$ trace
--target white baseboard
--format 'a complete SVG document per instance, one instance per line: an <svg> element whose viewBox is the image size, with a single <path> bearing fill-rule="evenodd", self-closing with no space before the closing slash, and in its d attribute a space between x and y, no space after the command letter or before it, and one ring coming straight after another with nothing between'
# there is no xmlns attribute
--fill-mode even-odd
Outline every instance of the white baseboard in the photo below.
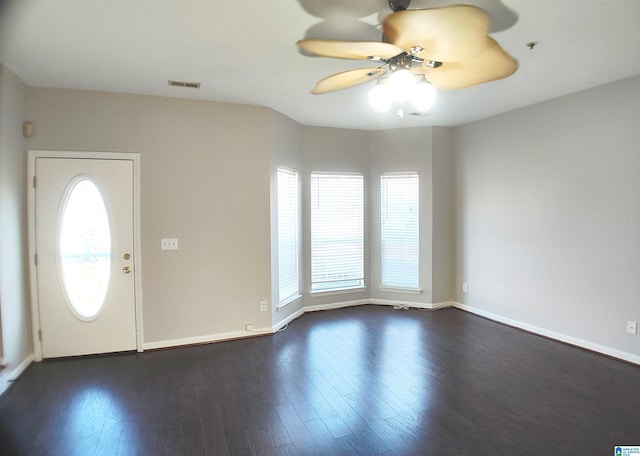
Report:
<svg viewBox="0 0 640 456"><path fill-rule="evenodd" d="M361 300L345 301L324 304L320 304L303 307L286 318L270 327L257 329L250 331L239 331L177 339L144 343L144 350L157 349L216 342L256 336L272 334L278 331L307 312L311 312L336 309L370 304L391 306L400 305L418 309L432 310L453 307L517 328L552 339L636 364L640 365L640 356L590 342L516 320L471 306L452 301L433 303L420 303L404 301L377 299L365 299ZM0 382L6 376L1 375ZM0 383L0 392L3 385Z"/></svg>
<svg viewBox="0 0 640 456"><path fill-rule="evenodd" d="M149 350L194 345L238 339L257 336L260 335L272 334L273 332L272 328L260 328L249 331L238 331L214 334L167 340L149 342L143 343L143 350Z"/></svg>
<svg viewBox="0 0 640 456"><path fill-rule="evenodd" d="M34 359L33 354L29 354L20 364L12 368L11 366L7 367L0 375L0 394L4 393L11 383L17 379L31 363Z"/></svg>
<svg viewBox="0 0 640 456"><path fill-rule="evenodd" d="M453 301L446 301L442 302L436 303L431 304L433 310L435 310L454 307L456 303Z"/></svg>
<svg viewBox="0 0 640 456"><path fill-rule="evenodd" d="M368 300L369 304L379 305L394 306L399 305L406 306L412 308L427 310L437 310L437 309L453 307L454 303L450 301L446 302L434 303L419 303L407 301L392 300L380 299L375 298Z"/></svg>
<svg viewBox="0 0 640 456"><path fill-rule="evenodd" d="M640 356L605 346L600 345L595 343L563 334L506 317L471 306L454 302L453 307L484 317L488 319L514 327L536 334L592 351L623 360L631 363L640 365Z"/></svg>
<svg viewBox="0 0 640 456"><path fill-rule="evenodd" d="M450 307L454 304L449 302L435 304L363 299L361 300L343 301L331 303L306 306L300 309L271 327L266 328L254 329L250 331L238 331L176 339L148 342L143 344L143 350L150 350L184 346L217 342L264 335L273 334L283 328L288 324L301 316L307 312L311 312L336 309L371 304L393 305L398 304L403 304L413 308L436 309L446 307Z"/></svg>
<svg viewBox="0 0 640 456"><path fill-rule="evenodd" d="M311 312L336 309L370 304L391 306L402 305L418 309L434 310L453 307L484 317L488 319L556 340L626 361L640 366L640 356L583 340L535 326L474 307L453 301L434 303L420 303L404 301L377 299L365 299L307 306L300 309L271 327L254 329L250 331L237 331L184 338L149 342L143 343L143 350L149 350L209 343L273 334L307 312ZM34 359L32 353L15 368L8 368L0 374L0 395L6 390L12 381L18 378Z"/></svg>
<svg viewBox="0 0 640 456"><path fill-rule="evenodd" d="M290 323L291 322L303 315L305 312L304 308L301 308L284 319L274 325L272 329L272 332L276 332L280 330Z"/></svg>

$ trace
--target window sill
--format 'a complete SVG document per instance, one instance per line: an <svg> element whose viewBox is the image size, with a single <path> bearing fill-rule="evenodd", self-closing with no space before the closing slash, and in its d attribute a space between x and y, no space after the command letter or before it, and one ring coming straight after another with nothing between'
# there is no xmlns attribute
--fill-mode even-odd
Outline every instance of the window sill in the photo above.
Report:
<svg viewBox="0 0 640 456"><path fill-rule="evenodd" d="M311 291L310 294L312 296L319 296L332 295L352 293L366 291L366 285L361 287L348 288L340 289L325 290L317 291Z"/></svg>
<svg viewBox="0 0 640 456"><path fill-rule="evenodd" d="M379 290L383 292L397 293L414 294L418 294L422 293L422 289L416 288L389 287L381 286L380 285Z"/></svg>

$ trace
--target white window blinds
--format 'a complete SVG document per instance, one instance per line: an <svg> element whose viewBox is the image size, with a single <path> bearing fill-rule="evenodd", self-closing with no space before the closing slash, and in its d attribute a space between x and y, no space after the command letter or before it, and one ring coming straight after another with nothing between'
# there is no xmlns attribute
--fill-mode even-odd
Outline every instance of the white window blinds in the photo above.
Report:
<svg viewBox="0 0 640 456"><path fill-rule="evenodd" d="M279 303L286 304L300 295L299 284L299 257L300 253L299 230L300 211L299 200L299 177L296 171L284 168L277 168L277 219L278 227Z"/></svg>
<svg viewBox="0 0 640 456"><path fill-rule="evenodd" d="M381 175L381 284L383 287L419 289L419 177L417 172L406 173L385 173Z"/></svg>
<svg viewBox="0 0 640 456"><path fill-rule="evenodd" d="M348 289L364 286L364 177L359 174L335 173L312 173L311 178L311 287L313 292Z"/></svg>

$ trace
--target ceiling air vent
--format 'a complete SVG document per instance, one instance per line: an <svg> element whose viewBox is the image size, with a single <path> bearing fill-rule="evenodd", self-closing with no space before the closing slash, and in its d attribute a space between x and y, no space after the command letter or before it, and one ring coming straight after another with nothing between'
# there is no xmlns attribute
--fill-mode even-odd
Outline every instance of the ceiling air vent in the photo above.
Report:
<svg viewBox="0 0 640 456"><path fill-rule="evenodd" d="M199 82L188 82L184 81L168 80L168 83L170 86L181 87L199 89L201 85Z"/></svg>

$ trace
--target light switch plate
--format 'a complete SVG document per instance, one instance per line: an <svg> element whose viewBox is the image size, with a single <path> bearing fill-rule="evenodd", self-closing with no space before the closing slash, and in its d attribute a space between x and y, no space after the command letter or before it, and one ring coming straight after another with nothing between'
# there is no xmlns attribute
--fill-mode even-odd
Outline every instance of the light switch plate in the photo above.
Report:
<svg viewBox="0 0 640 456"><path fill-rule="evenodd" d="M161 250L178 250L178 239L172 238L168 238L164 239L161 239Z"/></svg>

